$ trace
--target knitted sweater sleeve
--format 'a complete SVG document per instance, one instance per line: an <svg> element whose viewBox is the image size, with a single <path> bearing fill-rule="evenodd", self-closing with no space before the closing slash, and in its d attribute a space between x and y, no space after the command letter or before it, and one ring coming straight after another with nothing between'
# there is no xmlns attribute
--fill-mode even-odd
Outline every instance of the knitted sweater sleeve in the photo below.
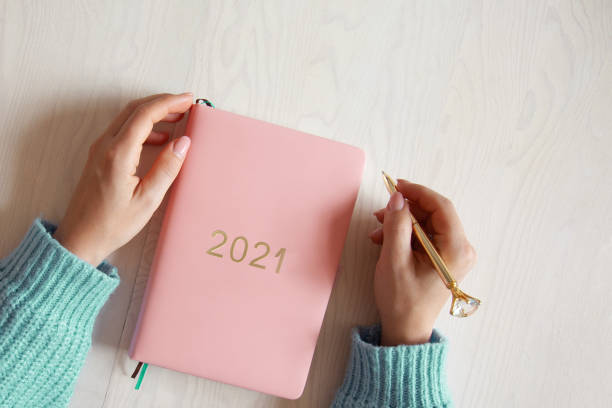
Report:
<svg viewBox="0 0 612 408"><path fill-rule="evenodd" d="M91 334L96 316L119 282L116 268L104 261L95 268L68 251L52 237L55 227L52 223L37 218L18 247L4 259L0 259L0 407L65 407L71 398L75 382L91 344ZM353 329L351 353L344 382L337 392L332 407L450 407L451 403L445 379L444 364L447 346L446 340L435 330L429 343L421 345L388 347L380 347L380 325Z"/></svg>
<svg viewBox="0 0 612 408"><path fill-rule="evenodd" d="M447 350L447 340L435 329L428 343L416 345L401 345L393 347L380 346L380 325L353 328L351 350L344 380L332 403L332 408L347 407L362 408L415 407L451 407L452 403L447 385L445 371L445 362Z"/></svg>
<svg viewBox="0 0 612 408"><path fill-rule="evenodd" d="M82 260L59 244L52 236L56 226L37 217L18 247L5 258L0 259L0 407L63 407L67 405L73 392L75 382L91 344L91 334L96 316L110 294L119 284L118 270L105 261L95 267Z"/></svg>

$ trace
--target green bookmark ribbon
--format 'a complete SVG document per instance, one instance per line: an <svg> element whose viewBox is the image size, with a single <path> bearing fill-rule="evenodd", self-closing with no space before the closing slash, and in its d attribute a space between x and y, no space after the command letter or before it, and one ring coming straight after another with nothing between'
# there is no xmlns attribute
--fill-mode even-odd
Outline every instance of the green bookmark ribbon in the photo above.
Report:
<svg viewBox="0 0 612 408"><path fill-rule="evenodd" d="M148 367L148 363L144 363L140 371L140 374L135 387L136 390L139 390L140 387L144 376L146 372Z"/></svg>

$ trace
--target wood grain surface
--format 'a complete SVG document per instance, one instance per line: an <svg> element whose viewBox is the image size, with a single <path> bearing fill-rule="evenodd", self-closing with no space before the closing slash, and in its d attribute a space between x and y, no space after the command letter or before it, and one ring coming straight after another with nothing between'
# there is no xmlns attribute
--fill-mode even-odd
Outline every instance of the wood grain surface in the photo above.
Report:
<svg viewBox="0 0 612 408"><path fill-rule="evenodd" d="M135 364L126 356L157 239L164 206L136 238L109 258L119 269L122 283L105 306L96 323L92 349L80 375L71 406L80 407L327 407L344 376L351 327L376 321L371 278L379 251L366 237L377 224L371 213L387 203L380 170L427 185L452 198L480 257L477 266L461 286L484 301L480 312L467 320L454 320L444 312L436 325L450 340L448 377L457 407L604 407L612 401L612 315L610 311L612 239L612 5L610 1L263 1L0 1L0 256L5 256L19 242L36 215L59 222L86 160L88 146L127 101L151 93L192 91L215 102L216 107L359 146L368 154L365 174L304 395L297 401L284 400L152 366L139 392L128 377ZM146 169L160 148L146 147L142 167Z"/></svg>

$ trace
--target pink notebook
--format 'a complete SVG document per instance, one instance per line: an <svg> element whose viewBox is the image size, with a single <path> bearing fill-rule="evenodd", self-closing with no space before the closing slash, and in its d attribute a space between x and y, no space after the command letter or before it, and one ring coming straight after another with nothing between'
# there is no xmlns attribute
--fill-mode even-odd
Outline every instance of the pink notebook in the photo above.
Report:
<svg viewBox="0 0 612 408"><path fill-rule="evenodd" d="M172 188L141 310L129 351L131 359L294 400L302 394L333 283L360 185L364 164L364 152L359 148L194 103L190 111L186 133L193 141L179 176Z"/></svg>

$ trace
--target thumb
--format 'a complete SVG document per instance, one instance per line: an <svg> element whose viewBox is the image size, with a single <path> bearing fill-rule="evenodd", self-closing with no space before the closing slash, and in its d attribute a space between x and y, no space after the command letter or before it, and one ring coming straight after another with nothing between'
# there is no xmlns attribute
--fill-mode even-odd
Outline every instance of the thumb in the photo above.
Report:
<svg viewBox="0 0 612 408"><path fill-rule="evenodd" d="M144 177L141 182L140 189L141 187L140 195L146 197L146 200L159 205L167 191L177 176L182 166L186 154L190 146L191 141L188 136L182 136L166 145L155 161L148 173Z"/></svg>
<svg viewBox="0 0 612 408"><path fill-rule="evenodd" d="M383 226L383 232L384 238L380 256L385 258L392 266L400 266L408 262L411 249L412 222L410 216L408 202L404 198L400 192L395 192L391 196L385 211Z"/></svg>

